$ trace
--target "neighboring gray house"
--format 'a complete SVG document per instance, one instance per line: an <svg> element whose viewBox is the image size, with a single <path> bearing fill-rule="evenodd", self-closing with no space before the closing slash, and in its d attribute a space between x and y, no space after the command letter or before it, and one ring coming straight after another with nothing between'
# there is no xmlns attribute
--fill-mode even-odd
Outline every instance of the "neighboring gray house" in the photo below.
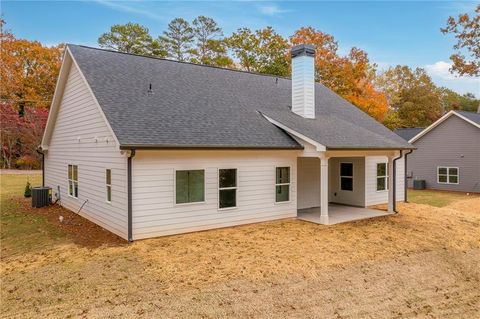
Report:
<svg viewBox="0 0 480 319"><path fill-rule="evenodd" d="M408 155L407 168L408 184L411 188L414 179L425 180L427 189L432 189L467 192L480 192L480 113L452 110L425 129L413 128L396 130L396 133L404 138L417 148L412 154Z"/></svg>
<svg viewBox="0 0 480 319"><path fill-rule="evenodd" d="M67 45L42 144L45 184L52 188L60 204L126 239L130 240L293 217L308 213L312 221L329 224L342 220L385 214L364 207L388 202L388 212L395 211L395 199L404 199L404 152L412 148L410 144L322 85L314 81L314 47L304 45L292 49L292 80L284 78L121 53L75 45Z"/></svg>

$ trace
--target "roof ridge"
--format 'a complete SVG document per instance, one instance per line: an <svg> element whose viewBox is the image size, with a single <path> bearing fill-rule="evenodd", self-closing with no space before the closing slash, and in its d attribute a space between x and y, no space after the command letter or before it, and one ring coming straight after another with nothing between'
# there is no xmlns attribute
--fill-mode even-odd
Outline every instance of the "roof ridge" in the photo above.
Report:
<svg viewBox="0 0 480 319"><path fill-rule="evenodd" d="M280 78L288 80L291 80L291 77L282 76L255 72L241 70L208 65L190 62L174 60L170 59L144 55L137 54L125 52L117 51L111 49L107 49L75 44L67 43L67 46L74 46L106 52L115 53L133 56L146 58L164 61L169 62L184 64L195 66L204 67L222 70L236 72L269 77L276 78ZM315 82L320 84L320 82Z"/></svg>

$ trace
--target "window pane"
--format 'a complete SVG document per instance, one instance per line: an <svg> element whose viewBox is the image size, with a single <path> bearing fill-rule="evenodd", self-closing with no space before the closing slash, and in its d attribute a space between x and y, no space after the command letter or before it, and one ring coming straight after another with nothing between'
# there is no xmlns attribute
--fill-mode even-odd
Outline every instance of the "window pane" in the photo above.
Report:
<svg viewBox="0 0 480 319"><path fill-rule="evenodd" d="M443 175L439 175L438 179L440 183L446 183L447 181L447 176Z"/></svg>
<svg viewBox="0 0 480 319"><path fill-rule="evenodd" d="M72 165L68 165L68 179L72 179Z"/></svg>
<svg viewBox="0 0 480 319"><path fill-rule="evenodd" d="M353 163L341 163L340 170L340 175L343 176L353 176Z"/></svg>
<svg viewBox="0 0 480 319"><path fill-rule="evenodd" d="M188 172L188 181L189 179L188 188L188 197L189 195L188 201L191 202L200 202L204 201L204 171L202 170L193 170Z"/></svg>
<svg viewBox="0 0 480 319"><path fill-rule="evenodd" d="M219 208L237 207L236 206L236 189L231 189L227 190L220 190L219 197Z"/></svg>
<svg viewBox="0 0 480 319"><path fill-rule="evenodd" d="M290 168L288 167L277 167L276 170L276 184L287 183L291 182L290 181L289 172Z"/></svg>
<svg viewBox="0 0 480 319"><path fill-rule="evenodd" d="M78 181L78 167L77 165L73 165L73 179L74 181Z"/></svg>
<svg viewBox="0 0 480 319"><path fill-rule="evenodd" d="M438 173L441 174L446 175L447 173L447 168L443 167L439 167L441 168L438 168Z"/></svg>
<svg viewBox="0 0 480 319"><path fill-rule="evenodd" d="M449 178L449 183L456 183L454 184L458 183L458 176L452 175L450 175Z"/></svg>
<svg viewBox="0 0 480 319"><path fill-rule="evenodd" d="M109 201L110 203L111 199L111 186L107 186L107 201Z"/></svg>
<svg viewBox="0 0 480 319"><path fill-rule="evenodd" d="M68 191L69 195L73 196L73 183L74 182L70 181L67 183L69 184L69 188Z"/></svg>
<svg viewBox="0 0 480 319"><path fill-rule="evenodd" d="M458 169L456 168L449 168L449 175L458 175Z"/></svg>
<svg viewBox="0 0 480 319"><path fill-rule="evenodd" d="M386 176L386 164L384 163L377 163L377 176Z"/></svg>
<svg viewBox="0 0 480 319"><path fill-rule="evenodd" d="M106 184L111 185L111 169L107 169L106 172Z"/></svg>
<svg viewBox="0 0 480 319"><path fill-rule="evenodd" d="M346 177L342 177L341 180L341 190L353 191L353 178Z"/></svg>
<svg viewBox="0 0 480 319"><path fill-rule="evenodd" d="M231 187L236 187L236 169L220 169L219 172L219 186L220 188Z"/></svg>
<svg viewBox="0 0 480 319"><path fill-rule="evenodd" d="M289 201L289 185L278 185L280 186L276 186L276 202L280 202Z"/></svg>
<svg viewBox="0 0 480 319"><path fill-rule="evenodd" d="M188 171L176 171L176 203L178 204L183 203L187 203L188 201Z"/></svg>
<svg viewBox="0 0 480 319"><path fill-rule="evenodd" d="M74 186L74 197L78 197L78 182L73 182Z"/></svg>
<svg viewBox="0 0 480 319"><path fill-rule="evenodd" d="M384 177L380 177L382 178L377 178L377 191L385 190L386 188L386 178Z"/></svg>

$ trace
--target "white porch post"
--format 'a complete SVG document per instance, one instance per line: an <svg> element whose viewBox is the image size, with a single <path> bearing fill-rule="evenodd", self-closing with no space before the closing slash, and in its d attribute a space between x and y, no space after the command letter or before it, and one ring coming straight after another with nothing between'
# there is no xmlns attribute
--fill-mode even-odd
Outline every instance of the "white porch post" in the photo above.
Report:
<svg viewBox="0 0 480 319"><path fill-rule="evenodd" d="M323 224L328 224L328 207L329 185L329 179L328 173L329 169L328 164L329 157L320 157L320 222Z"/></svg>
<svg viewBox="0 0 480 319"><path fill-rule="evenodd" d="M394 195L393 190L394 192L393 176L394 172L393 171L393 161L394 157L392 156L388 156L388 212L390 213L394 213Z"/></svg>

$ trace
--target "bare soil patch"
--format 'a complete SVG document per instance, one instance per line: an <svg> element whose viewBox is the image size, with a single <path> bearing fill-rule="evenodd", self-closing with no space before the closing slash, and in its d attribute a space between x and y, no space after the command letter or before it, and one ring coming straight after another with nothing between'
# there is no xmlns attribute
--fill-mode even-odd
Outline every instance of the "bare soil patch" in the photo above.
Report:
<svg viewBox="0 0 480 319"><path fill-rule="evenodd" d="M90 231L85 220L78 216L68 216L62 208L57 212L36 210L31 214L45 214L49 223L62 227L72 236L86 236L86 239L73 239L52 245L48 248L8 257L2 261L2 316L16 318L36 317L135 318L139 317L224 318L430 318L479 318L480 312L480 198L470 198L441 208L411 203L398 205L400 214L331 226L322 226L296 220L287 220L139 241L132 244L123 244L98 233L95 240L83 233ZM58 225L58 217L62 213L71 223ZM99 245L103 237L107 245Z"/></svg>
<svg viewBox="0 0 480 319"><path fill-rule="evenodd" d="M64 208L59 205L51 205L47 207L39 208L31 208L31 199L19 198L19 203L23 212L27 214L35 214L45 216L48 223L52 225L68 235L68 237L72 242L81 247L94 248L102 246L112 246L125 245L128 243L125 240L97 225L79 215ZM64 217L61 223L60 221L60 216Z"/></svg>

